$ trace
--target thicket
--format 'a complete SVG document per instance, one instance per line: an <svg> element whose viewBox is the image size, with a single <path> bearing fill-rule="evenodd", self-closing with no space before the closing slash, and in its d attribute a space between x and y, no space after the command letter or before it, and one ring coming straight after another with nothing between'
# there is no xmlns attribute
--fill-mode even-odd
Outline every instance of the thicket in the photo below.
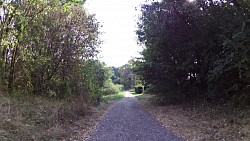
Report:
<svg viewBox="0 0 250 141"><path fill-rule="evenodd" d="M114 73L112 77L111 78L111 79L113 83L119 85L117 86L121 85L123 86L122 89L127 90L133 88L133 87L135 84L135 75L132 71L132 65L129 61L128 63L123 65L119 67L112 67Z"/></svg>
<svg viewBox="0 0 250 141"><path fill-rule="evenodd" d="M119 76L115 81L116 83L118 79L119 81L118 82L123 85L125 90L133 89L135 86L144 84L141 78L135 74L133 68L134 70L133 60L129 60L128 63L118 68L117 67Z"/></svg>
<svg viewBox="0 0 250 141"><path fill-rule="evenodd" d="M114 84L110 78L109 80L107 80L102 91L102 94L105 95L118 94L119 91L120 93L123 89L123 85L118 84Z"/></svg>
<svg viewBox="0 0 250 141"><path fill-rule="evenodd" d="M134 84L135 86L134 81L135 81L134 78L134 74L132 72L132 64L130 63L128 63L124 65L120 67L119 66L120 80L122 85L124 85L124 89L127 90L133 88Z"/></svg>
<svg viewBox="0 0 250 141"><path fill-rule="evenodd" d="M10 1L6 0L0 2L0 76L1 88L10 94L33 95L38 95L46 97L53 97L63 99L79 95L93 101L99 101L101 94L101 90L104 86L105 81L109 78L108 71L105 65L95 59L99 51L99 47L100 41L98 37L100 33L98 30L99 24L93 15L89 15L83 7L84 0L55 0L51 1L37 0L14 0Z"/></svg>
<svg viewBox="0 0 250 141"><path fill-rule="evenodd" d="M193 2L186 0L164 0L161 2L154 2L142 6L141 10L142 14L138 26L137 34L139 42L145 47L141 53L143 57L139 59L134 63L136 67L134 68L137 74L141 76L149 84L153 92L157 93L159 98L163 101L171 99L175 101L180 100L186 100L205 99L211 101L225 101L232 100L237 104L247 104L250 100L249 88L250 80L250 1L234 0L197 0Z"/></svg>

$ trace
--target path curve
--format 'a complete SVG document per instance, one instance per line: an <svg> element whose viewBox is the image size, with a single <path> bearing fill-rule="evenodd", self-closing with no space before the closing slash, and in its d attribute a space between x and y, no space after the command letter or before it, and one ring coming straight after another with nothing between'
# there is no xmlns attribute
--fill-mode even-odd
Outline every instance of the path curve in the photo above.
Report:
<svg viewBox="0 0 250 141"><path fill-rule="evenodd" d="M114 104L112 107L107 113L104 119L97 128L97 130L92 135L88 141L182 141L181 139L175 136L164 127L157 121L147 112L139 106L136 98L132 96L129 92L125 92L127 97L120 101Z"/></svg>

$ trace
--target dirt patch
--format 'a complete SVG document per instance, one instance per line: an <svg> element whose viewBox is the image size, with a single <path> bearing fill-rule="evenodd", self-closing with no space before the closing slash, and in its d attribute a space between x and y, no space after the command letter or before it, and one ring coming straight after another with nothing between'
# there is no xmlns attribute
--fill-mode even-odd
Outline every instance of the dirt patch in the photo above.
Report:
<svg viewBox="0 0 250 141"><path fill-rule="evenodd" d="M250 141L250 108L232 108L227 105L209 105L204 103L202 104L190 104L170 105L160 106L155 104L155 100L154 96L144 94L138 98L140 105L143 107L158 120L163 123L163 125L169 129L178 136L186 140L191 141L209 141L213 140L222 141Z"/></svg>

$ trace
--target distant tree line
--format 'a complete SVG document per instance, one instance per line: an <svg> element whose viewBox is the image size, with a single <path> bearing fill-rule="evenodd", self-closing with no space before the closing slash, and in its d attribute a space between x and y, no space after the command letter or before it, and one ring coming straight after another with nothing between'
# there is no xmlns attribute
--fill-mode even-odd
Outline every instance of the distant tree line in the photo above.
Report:
<svg viewBox="0 0 250 141"><path fill-rule="evenodd" d="M140 83L140 80L138 80L136 75L133 71L133 60L129 60L128 63L123 65L119 67L112 67L113 71L114 71L114 75L111 78L114 84L118 84L123 85L123 89L126 90L132 89L134 86Z"/></svg>
<svg viewBox="0 0 250 141"><path fill-rule="evenodd" d="M249 91L250 81L250 1L244 0L197 0L193 2L186 0L164 0L161 2L154 2L142 6L141 11L141 17L138 26L137 34L139 42L145 47L141 53L143 57L139 59L135 62L135 72L143 78L146 82L150 84L151 89L163 102L171 99L176 101L181 100L185 100L204 99L212 101L225 101L232 100L236 103L246 103L250 101L250 95Z"/></svg>

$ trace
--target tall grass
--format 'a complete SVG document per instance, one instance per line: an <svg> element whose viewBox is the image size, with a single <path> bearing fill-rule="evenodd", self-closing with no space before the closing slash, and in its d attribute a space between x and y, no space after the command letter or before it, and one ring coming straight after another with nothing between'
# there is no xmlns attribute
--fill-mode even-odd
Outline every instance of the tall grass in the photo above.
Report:
<svg viewBox="0 0 250 141"><path fill-rule="evenodd" d="M3 140L61 140L67 136L71 133L67 128L70 122L74 121L82 117L87 113L88 105L86 101L82 98L73 98L67 101L50 100L43 98L28 96L30 97L11 97L7 95L0 94L0 141Z"/></svg>

